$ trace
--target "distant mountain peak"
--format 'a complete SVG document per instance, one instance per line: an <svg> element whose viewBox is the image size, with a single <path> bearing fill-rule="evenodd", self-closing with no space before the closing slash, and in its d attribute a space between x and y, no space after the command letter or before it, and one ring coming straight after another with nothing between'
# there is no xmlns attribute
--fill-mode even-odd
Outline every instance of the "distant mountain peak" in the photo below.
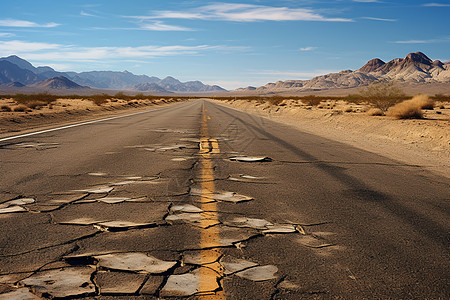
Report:
<svg viewBox="0 0 450 300"><path fill-rule="evenodd" d="M14 64L23 69L29 70L34 72L36 68L30 63L27 61L15 55L11 55L9 56L0 58L0 60L4 60Z"/></svg>
<svg viewBox="0 0 450 300"><path fill-rule="evenodd" d="M56 76L58 77L49 78L42 81L36 83L31 86L41 88L58 89L79 89L88 88L78 84L63 76Z"/></svg>
<svg viewBox="0 0 450 300"><path fill-rule="evenodd" d="M429 65L433 63L433 61L423 53L421 52L415 52L413 53L409 53L405 58L405 60L410 60L410 61Z"/></svg>
<svg viewBox="0 0 450 300"><path fill-rule="evenodd" d="M378 58L376 58L367 62L364 66L359 69L360 72L368 73L370 72L374 72L381 68L384 64L385 66L385 62Z"/></svg>

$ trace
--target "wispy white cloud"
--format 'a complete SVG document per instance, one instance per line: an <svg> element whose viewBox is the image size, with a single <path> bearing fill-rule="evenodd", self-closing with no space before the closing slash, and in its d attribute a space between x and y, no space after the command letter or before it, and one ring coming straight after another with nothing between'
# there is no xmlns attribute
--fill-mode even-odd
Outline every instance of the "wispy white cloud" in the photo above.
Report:
<svg viewBox="0 0 450 300"><path fill-rule="evenodd" d="M196 55L210 51L237 51L239 52L248 50L248 47L237 47L222 45L208 45L186 46L181 45L165 46L159 46L151 45L135 47L79 47L71 45L52 44L21 41L0 41L0 56L15 54L21 55L27 59L43 61L64 62L85 62L120 59L146 59L155 57L185 55Z"/></svg>
<svg viewBox="0 0 450 300"><path fill-rule="evenodd" d="M400 44L414 44L429 43L433 41L430 40L405 40L401 41L396 41L393 43Z"/></svg>
<svg viewBox="0 0 450 300"><path fill-rule="evenodd" d="M398 20L396 19L390 19L384 18L368 17L361 17L361 19L365 19L369 20L380 21L391 22L395 22Z"/></svg>
<svg viewBox="0 0 450 300"><path fill-rule="evenodd" d="M45 50L64 49L64 45L46 43L34 42L30 42L15 40L10 41L0 41L0 53L5 54L15 54L33 52L37 52Z"/></svg>
<svg viewBox="0 0 450 300"><path fill-rule="evenodd" d="M82 10L80 13L81 16L96 17L96 15L89 13L86 12Z"/></svg>
<svg viewBox="0 0 450 300"><path fill-rule="evenodd" d="M446 38L433 39L421 40L401 40L395 41L392 43L401 44L420 44L435 43L444 42L448 42L450 41L450 37L446 37Z"/></svg>
<svg viewBox="0 0 450 300"><path fill-rule="evenodd" d="M133 17L143 20L148 19L189 19L212 20L243 22L268 21L320 21L343 22L349 22L353 20L346 18L328 18L311 9L280 7L248 4L228 3L217 3L200 7L187 11L155 11L153 15L147 16L137 16Z"/></svg>
<svg viewBox="0 0 450 300"><path fill-rule="evenodd" d="M353 2L368 3L380 3L380 1L376 0L353 0Z"/></svg>
<svg viewBox="0 0 450 300"><path fill-rule="evenodd" d="M427 4L423 4L423 6L428 7L450 7L450 4L436 3L425 3Z"/></svg>
<svg viewBox="0 0 450 300"><path fill-rule="evenodd" d="M307 46L309 47L303 47L298 50L302 51L312 51L317 49L317 47Z"/></svg>
<svg viewBox="0 0 450 300"><path fill-rule="evenodd" d="M142 23L140 24L140 28L147 30L158 31L193 31L194 29L189 28L180 26L164 24L162 21L154 21L150 23Z"/></svg>
<svg viewBox="0 0 450 300"><path fill-rule="evenodd" d="M12 33L4 33L0 32L0 37L12 37L16 35Z"/></svg>
<svg viewBox="0 0 450 300"><path fill-rule="evenodd" d="M24 20L8 19L0 19L0 27L14 27L35 28L50 28L59 26L61 24L53 23L39 24L37 23Z"/></svg>

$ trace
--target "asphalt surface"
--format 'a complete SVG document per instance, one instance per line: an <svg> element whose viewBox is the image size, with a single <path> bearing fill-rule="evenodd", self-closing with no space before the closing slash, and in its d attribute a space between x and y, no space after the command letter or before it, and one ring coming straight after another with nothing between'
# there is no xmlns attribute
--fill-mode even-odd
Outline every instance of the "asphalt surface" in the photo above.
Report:
<svg viewBox="0 0 450 300"><path fill-rule="evenodd" d="M143 113L19 138L0 141L0 299L80 298L93 299L150 299L173 297L212 299L265 299L394 298L449 299L449 179L432 174L417 166L410 166L334 141L311 135L266 119L234 110L210 101L196 100ZM266 158L262 161L238 161L249 157Z"/></svg>

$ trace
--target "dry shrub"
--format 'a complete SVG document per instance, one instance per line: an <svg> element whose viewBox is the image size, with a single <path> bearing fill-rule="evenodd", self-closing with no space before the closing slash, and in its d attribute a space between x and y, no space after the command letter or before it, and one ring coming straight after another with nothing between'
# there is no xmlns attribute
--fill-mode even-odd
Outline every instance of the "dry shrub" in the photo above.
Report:
<svg viewBox="0 0 450 300"><path fill-rule="evenodd" d="M11 112L12 110L10 106L6 105L3 105L0 107L1 111L6 112Z"/></svg>
<svg viewBox="0 0 450 300"><path fill-rule="evenodd" d="M301 101L308 105L309 106L314 106L318 105L324 100L323 97L319 97L314 95L310 95L302 97Z"/></svg>
<svg viewBox="0 0 450 300"><path fill-rule="evenodd" d="M88 100L92 101L95 104L99 106L108 102L108 98L110 98L110 96L106 94L94 94L96 95L91 95Z"/></svg>
<svg viewBox="0 0 450 300"><path fill-rule="evenodd" d="M427 95L419 94L415 96L411 99L413 100L422 108L420 109L430 110L434 109L435 103L435 101L434 100L429 98Z"/></svg>
<svg viewBox="0 0 450 300"><path fill-rule="evenodd" d="M352 107L350 106L348 106L344 108L344 112L353 112L354 111Z"/></svg>
<svg viewBox="0 0 450 300"><path fill-rule="evenodd" d="M31 109L38 109L42 107L42 106L46 106L48 103L43 101L37 100L33 101L31 101L26 103L26 106Z"/></svg>
<svg viewBox="0 0 450 300"><path fill-rule="evenodd" d="M422 108L428 106L430 102L428 97L424 95L415 95L412 99L401 102L390 108L388 110L386 114L393 117L400 119L415 118L423 118ZM434 101L433 104L434 106Z"/></svg>
<svg viewBox="0 0 450 300"><path fill-rule="evenodd" d="M279 106L284 100L284 98L279 96L273 96L269 98L268 97L267 101L270 105L275 106Z"/></svg>
<svg viewBox="0 0 450 300"><path fill-rule="evenodd" d="M388 81L386 82L375 82L366 87L361 90L361 94L363 95L365 100L383 111L387 111L389 107L390 107L406 99L407 99L404 93L401 89L397 87L393 81Z"/></svg>
<svg viewBox="0 0 450 300"><path fill-rule="evenodd" d="M383 116L384 114L382 110L378 108L372 108L368 110L367 113L370 116Z"/></svg>
<svg viewBox="0 0 450 300"><path fill-rule="evenodd" d="M29 110L29 109L26 105L22 104L20 104L16 106L13 109L14 112L25 112Z"/></svg>

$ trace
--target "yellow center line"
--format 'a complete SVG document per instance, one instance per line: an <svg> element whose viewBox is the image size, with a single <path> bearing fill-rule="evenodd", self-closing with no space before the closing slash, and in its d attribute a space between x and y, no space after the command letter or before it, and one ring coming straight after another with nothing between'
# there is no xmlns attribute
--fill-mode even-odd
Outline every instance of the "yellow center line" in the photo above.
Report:
<svg viewBox="0 0 450 300"><path fill-rule="evenodd" d="M210 197L215 191L214 177L211 154L216 154L220 152L217 140L209 138L207 121L211 118L206 115L206 110L203 103L202 110L203 120L201 130L200 156L201 172L201 209L208 212L208 217L203 217L201 221L201 227L204 228L217 223L218 219L217 206L216 202L212 202ZM217 285L218 278L223 276L223 271L219 263L211 263L200 269L200 291L214 290ZM200 243L202 249L214 247L220 243L219 229L216 225L209 228L201 230L201 238ZM201 251L201 259L203 264L218 260L220 256L220 252L212 249L206 249ZM202 295L200 299L225 299L223 291L219 291L213 294Z"/></svg>

